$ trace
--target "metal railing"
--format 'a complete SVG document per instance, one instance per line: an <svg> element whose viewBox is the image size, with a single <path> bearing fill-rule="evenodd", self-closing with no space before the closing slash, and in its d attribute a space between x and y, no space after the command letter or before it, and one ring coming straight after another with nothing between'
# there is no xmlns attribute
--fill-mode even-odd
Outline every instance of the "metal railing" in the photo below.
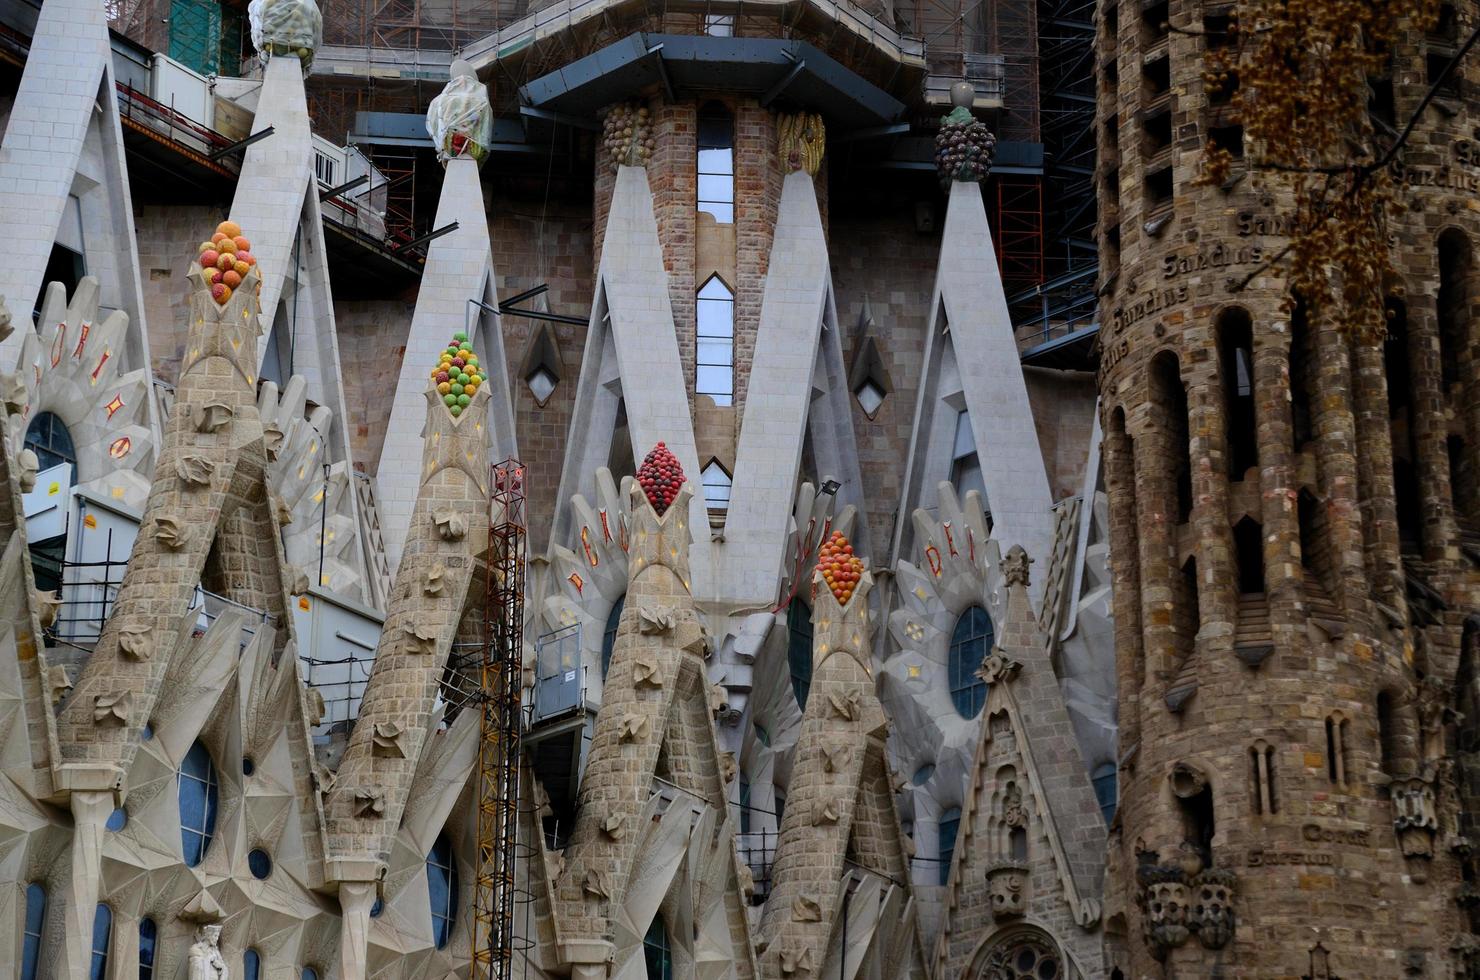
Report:
<svg viewBox="0 0 1480 980"><path fill-rule="evenodd" d="M204 157L208 165L229 172L238 168L234 161L228 166L225 157L213 156L235 145L236 141L186 116L122 82L117 82L120 117L126 122L149 131L170 143Z"/></svg>
<svg viewBox="0 0 1480 980"><path fill-rule="evenodd" d="M62 561L60 565L60 602L54 622L44 631L47 645L66 645L89 651L95 646L115 608L128 563L121 561L79 562ZM196 613L194 636L202 636L223 613L232 608L245 613L239 645L243 650L263 625L278 628L277 616L208 591L196 586L187 609Z"/></svg>
<svg viewBox="0 0 1480 980"><path fill-rule="evenodd" d="M376 648L365 647L362 642L342 632L336 632L336 637L350 646L362 651L335 657L317 657L312 650L299 654L305 684L318 692L324 703L324 713L314 733L319 735L342 734L347 735L353 728L375 659Z"/></svg>

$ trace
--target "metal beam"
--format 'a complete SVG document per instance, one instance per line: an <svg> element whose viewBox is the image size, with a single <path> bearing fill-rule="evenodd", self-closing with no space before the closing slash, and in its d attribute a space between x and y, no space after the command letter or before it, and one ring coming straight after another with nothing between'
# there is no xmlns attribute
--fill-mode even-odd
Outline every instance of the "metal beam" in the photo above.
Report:
<svg viewBox="0 0 1480 980"><path fill-rule="evenodd" d="M587 118L579 117L551 110L537 108L532 106L520 105L519 110L521 116L532 118L599 133L603 128L600 122Z"/></svg>
<svg viewBox="0 0 1480 980"><path fill-rule="evenodd" d="M394 250L398 255L406 252L422 244L428 243L433 240L451 233L459 228L459 224L456 220L447 225L429 232L406 243Z"/></svg>
<svg viewBox="0 0 1480 980"><path fill-rule="evenodd" d="M907 122L859 129L843 133L833 138L832 142L843 143L907 134L911 129L911 125Z"/></svg>
<svg viewBox="0 0 1480 980"><path fill-rule="evenodd" d="M252 134L245 138L213 152L207 157L213 162L231 153L245 148L274 134L274 127L269 126L264 129Z"/></svg>
<svg viewBox="0 0 1480 980"><path fill-rule="evenodd" d="M320 198L321 202L329 200L339 196L344 193L370 181L370 175L366 174L321 193Z"/></svg>
<svg viewBox="0 0 1480 980"><path fill-rule="evenodd" d="M764 93L759 103L762 108L769 108L770 104L784 92L806 67L806 61L799 58L783 76Z"/></svg>

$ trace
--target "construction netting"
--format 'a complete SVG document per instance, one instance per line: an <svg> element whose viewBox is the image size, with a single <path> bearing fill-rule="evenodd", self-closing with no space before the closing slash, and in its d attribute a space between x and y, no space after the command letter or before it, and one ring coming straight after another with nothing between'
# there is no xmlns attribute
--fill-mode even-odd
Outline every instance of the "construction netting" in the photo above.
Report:
<svg viewBox="0 0 1480 980"><path fill-rule="evenodd" d="M458 157L470 156L481 165L492 141L493 118L486 87L466 63L454 63L452 77L441 93L431 101L427 116L427 129L433 140L439 160L445 162Z"/></svg>
<svg viewBox="0 0 1480 980"><path fill-rule="evenodd" d="M251 0L248 10L252 43L262 55L296 55L308 66L322 38L322 16L314 0Z"/></svg>

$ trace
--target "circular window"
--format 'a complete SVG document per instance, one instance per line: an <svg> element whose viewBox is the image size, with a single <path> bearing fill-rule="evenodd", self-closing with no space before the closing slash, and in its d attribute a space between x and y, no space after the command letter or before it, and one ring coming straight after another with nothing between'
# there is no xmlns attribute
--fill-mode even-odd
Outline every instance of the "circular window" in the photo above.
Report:
<svg viewBox="0 0 1480 980"><path fill-rule="evenodd" d="M270 876L272 869L272 860L265 850L257 848L248 853L248 866L253 876L259 880L265 880Z"/></svg>
<svg viewBox="0 0 1480 980"><path fill-rule="evenodd" d="M128 819L125 810L121 808L116 808L110 814L106 821L105 826L107 830L115 832L122 830L127 825Z"/></svg>
<svg viewBox="0 0 1480 980"><path fill-rule="evenodd" d="M242 771L245 776L252 776L255 770L255 762L249 757L243 757L242 762Z"/></svg>
<svg viewBox="0 0 1480 980"><path fill-rule="evenodd" d="M1060 960L1057 951L1047 938L1019 933L996 948L987 958L980 980L1061 980Z"/></svg>
<svg viewBox="0 0 1480 980"><path fill-rule="evenodd" d="M927 763L920 766L913 774L911 778L912 783L917 786L923 785L934 775L936 768L934 764Z"/></svg>

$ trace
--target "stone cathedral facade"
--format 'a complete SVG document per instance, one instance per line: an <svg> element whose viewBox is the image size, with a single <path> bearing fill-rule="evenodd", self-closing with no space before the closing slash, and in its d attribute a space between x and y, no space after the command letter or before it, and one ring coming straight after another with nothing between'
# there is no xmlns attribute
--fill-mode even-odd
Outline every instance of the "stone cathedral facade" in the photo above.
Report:
<svg viewBox="0 0 1480 980"><path fill-rule="evenodd" d="M1394 226L1399 263L1385 344L1360 347L1292 302L1273 271L1233 285L1281 247L1281 190L1249 180L1194 186L1204 136L1242 146L1236 116L1200 90L1200 53L1228 8L1190 1L1097 4L1100 312L1093 358L1067 329L1040 346L1013 335L1013 213L1002 181L1032 163L1033 123L971 63L946 81L892 3L752 3L657 11L641 0L540 4L449 52L409 49L366 76L431 89L413 113L355 123L408 143L436 169L427 234L407 242L386 231L400 177L321 132L329 92L360 68L312 0L255 3L243 77L199 77L108 28L139 4L0 3L0 715L0 964L22 980L226 976L251 980L437 980L470 975L479 860L479 666L485 652L496 463L517 458L528 502L512 972L541 980L1066 980L1216 977L1473 977L1480 968L1474 896L1480 508L1472 92L1475 68L1423 114L1402 163L1413 205ZM1404 119L1477 14L1467 2L1405 39L1374 106Z"/></svg>

